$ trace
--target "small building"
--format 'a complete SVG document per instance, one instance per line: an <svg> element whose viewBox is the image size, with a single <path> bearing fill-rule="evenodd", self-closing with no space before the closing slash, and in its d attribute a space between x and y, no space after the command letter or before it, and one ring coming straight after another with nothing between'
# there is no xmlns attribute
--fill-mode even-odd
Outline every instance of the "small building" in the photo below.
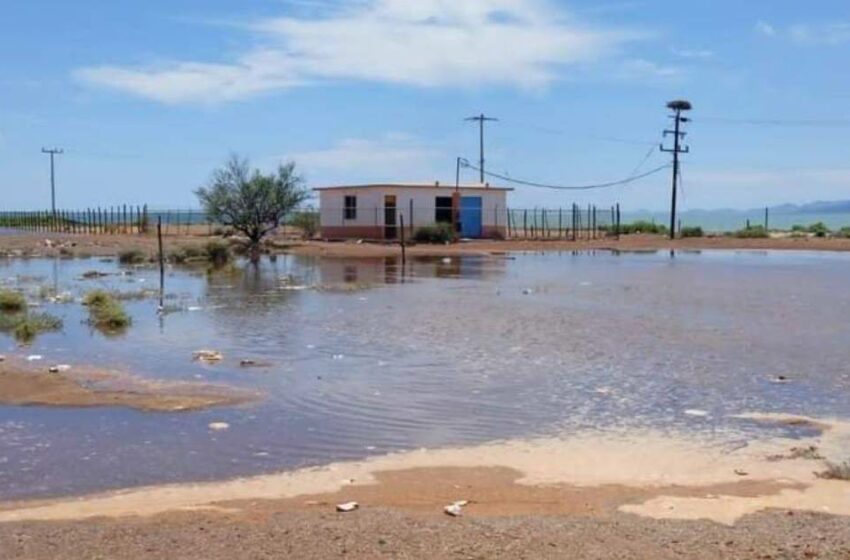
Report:
<svg viewBox="0 0 850 560"><path fill-rule="evenodd" d="M417 228L442 223L450 224L454 221L460 236L466 238L505 238L507 226L506 193L514 189L481 184L443 185L437 182L428 184L396 183L322 187L314 189L320 195L320 216L321 236L327 239L346 239L353 238L389 240L398 238L402 219L407 234L415 232Z"/></svg>

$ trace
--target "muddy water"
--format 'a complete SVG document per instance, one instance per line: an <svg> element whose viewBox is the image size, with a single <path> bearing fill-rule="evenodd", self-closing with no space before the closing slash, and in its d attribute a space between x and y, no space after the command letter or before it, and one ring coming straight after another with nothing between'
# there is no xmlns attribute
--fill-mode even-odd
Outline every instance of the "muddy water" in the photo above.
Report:
<svg viewBox="0 0 850 560"><path fill-rule="evenodd" d="M0 498L58 495L159 482L214 479L359 458L395 450L476 443L496 439L560 434L595 429L648 428L684 432L738 446L769 428L730 418L732 414L755 411L850 417L850 320L850 256L828 254L731 252L618 254L601 252L416 260L403 273L395 259L356 260L286 257L234 275L170 269L166 281L170 314L158 317L156 297L126 302L135 324L124 336L106 337L85 325L85 309L78 303L40 303L44 309L65 319L63 332L44 335L23 352L7 337L0 338L0 353L43 354L47 363L96 364L154 378L219 382L262 390L267 399L250 407L182 414L149 414L117 409L72 410L0 406ZM0 260L0 284L25 288L36 302L41 291L67 292L76 298L95 287L130 293L157 287L158 272L149 268L127 269L99 260ZM220 350L226 359L216 366L191 362L191 352L201 348ZM110 274L92 281L79 278L90 269ZM242 368L240 359L268 362L268 367ZM229 422L229 430L212 432L208 423Z"/></svg>

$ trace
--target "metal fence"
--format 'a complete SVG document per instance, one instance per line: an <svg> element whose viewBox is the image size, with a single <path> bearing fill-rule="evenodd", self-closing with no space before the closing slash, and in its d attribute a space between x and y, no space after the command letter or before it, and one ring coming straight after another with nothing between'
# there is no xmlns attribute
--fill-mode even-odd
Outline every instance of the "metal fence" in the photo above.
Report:
<svg viewBox="0 0 850 560"><path fill-rule="evenodd" d="M151 222L146 206L119 205L107 207L88 208L83 210L7 211L0 212L0 227L27 231L81 234L115 234L144 233L148 231Z"/></svg>

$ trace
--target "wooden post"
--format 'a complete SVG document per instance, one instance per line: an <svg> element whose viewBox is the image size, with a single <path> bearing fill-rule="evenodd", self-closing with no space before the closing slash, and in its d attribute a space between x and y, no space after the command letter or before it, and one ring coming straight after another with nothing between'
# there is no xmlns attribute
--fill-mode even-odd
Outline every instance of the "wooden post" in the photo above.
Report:
<svg viewBox="0 0 850 560"><path fill-rule="evenodd" d="M414 229L413 231L414 225L414 203L412 197L409 202L409 222L410 232L411 238L414 234ZM403 230L403 225L402 228Z"/></svg>
<svg viewBox="0 0 850 560"><path fill-rule="evenodd" d="M402 213L399 214L400 226L400 241L402 256L402 273L406 264L406 254L405 235L404 218Z"/></svg>
<svg viewBox="0 0 850 560"><path fill-rule="evenodd" d="M620 219L621 221L620 206L618 202L616 205L616 216L615 220L616 226L615 224L616 237L618 241L620 238L620 233L621 229L620 226L621 224Z"/></svg>
<svg viewBox="0 0 850 560"><path fill-rule="evenodd" d="M769 207L766 207L765 210L764 225L765 231L769 231Z"/></svg>
<svg viewBox="0 0 850 560"><path fill-rule="evenodd" d="M158 250L158 257L160 273L160 286L159 309L164 310L164 280L165 276L164 265L163 242L162 237L162 219L159 215L157 226Z"/></svg>
<svg viewBox="0 0 850 560"><path fill-rule="evenodd" d="M527 209L526 209L522 212L524 212L523 217L523 237L526 238L528 237L527 230L527 217L528 219Z"/></svg>

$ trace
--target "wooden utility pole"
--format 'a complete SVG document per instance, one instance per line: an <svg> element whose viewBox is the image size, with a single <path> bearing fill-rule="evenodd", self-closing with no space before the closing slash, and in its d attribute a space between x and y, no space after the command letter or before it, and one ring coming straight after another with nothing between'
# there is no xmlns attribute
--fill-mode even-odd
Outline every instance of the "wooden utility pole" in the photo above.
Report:
<svg viewBox="0 0 850 560"><path fill-rule="evenodd" d="M55 155L60 155L64 153L63 149L54 148L50 149L42 148L42 153L50 155L50 168L51 190L51 205L52 215L55 216L56 212L55 181L55 168L54 159Z"/></svg>
<svg viewBox="0 0 850 560"><path fill-rule="evenodd" d="M497 118L487 117L483 113L477 116L467 118L466 121L474 121L479 123L480 147L480 157L479 161L480 183L485 184L485 168L484 145L484 123L490 121L495 122L499 120Z"/></svg>
<svg viewBox="0 0 850 560"><path fill-rule="evenodd" d="M689 111L692 109L691 103L684 100L676 100L668 103L667 108L673 110L675 114L670 117L674 119L674 130L664 130L664 136L674 135L674 148L668 149L662 144L660 148L662 152L673 153L672 199L671 204L670 233L670 240L675 239L676 233L676 227L677 193L679 173L679 155L689 153L689 146L682 146L681 141L687 133L681 131L681 125L691 120L682 116L682 112Z"/></svg>

